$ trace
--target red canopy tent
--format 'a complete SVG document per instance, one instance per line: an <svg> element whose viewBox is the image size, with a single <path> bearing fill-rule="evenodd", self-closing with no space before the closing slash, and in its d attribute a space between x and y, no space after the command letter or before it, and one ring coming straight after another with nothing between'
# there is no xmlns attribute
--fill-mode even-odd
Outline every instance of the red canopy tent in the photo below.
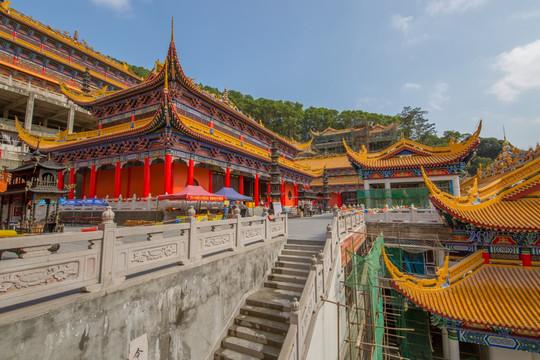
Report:
<svg viewBox="0 0 540 360"><path fill-rule="evenodd" d="M215 195L204 190L201 186L187 185L184 189L179 192L173 194L161 195L158 196L158 200L176 200L199 201L224 201L226 196Z"/></svg>

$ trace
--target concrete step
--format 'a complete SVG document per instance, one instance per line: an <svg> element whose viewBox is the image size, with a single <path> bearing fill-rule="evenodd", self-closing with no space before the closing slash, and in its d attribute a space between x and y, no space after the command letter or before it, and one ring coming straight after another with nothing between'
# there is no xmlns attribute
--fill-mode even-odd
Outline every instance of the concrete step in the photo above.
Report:
<svg viewBox="0 0 540 360"><path fill-rule="evenodd" d="M275 274L280 274L299 277L307 278L309 274L309 270L296 269L281 267L273 267L272 269L272 273Z"/></svg>
<svg viewBox="0 0 540 360"><path fill-rule="evenodd" d="M228 333L229 335L259 343L268 345L273 346L277 348L281 348L284 342L285 336L261 330L249 328L243 326L233 325L229 328Z"/></svg>
<svg viewBox="0 0 540 360"><path fill-rule="evenodd" d="M244 339L235 337L227 336L222 342L222 347L228 349L232 350L249 355L254 356L260 359L270 359L274 360L279 358L280 349L272 346L267 345L254 342Z"/></svg>
<svg viewBox="0 0 540 360"><path fill-rule="evenodd" d="M284 282L288 283L305 284L307 277L308 273L306 273L305 276L299 276L283 274L269 274L268 276L268 280L271 281Z"/></svg>
<svg viewBox="0 0 540 360"><path fill-rule="evenodd" d="M219 349L214 353L214 360L259 360L260 358L253 356L241 353L238 352L233 350L224 348L223 347Z"/></svg>
<svg viewBox="0 0 540 360"><path fill-rule="evenodd" d="M278 260L280 261L276 261L275 265L276 267L291 268L297 269L308 270L309 271L311 267L311 263L302 263L286 261Z"/></svg>
<svg viewBox="0 0 540 360"><path fill-rule="evenodd" d="M291 239L288 239L287 241L287 245L306 245L311 246L324 247L325 243L325 241L311 240Z"/></svg>
<svg viewBox="0 0 540 360"><path fill-rule="evenodd" d="M256 306L273 309L281 311L290 312L290 305L294 297L295 298L300 299L300 293L279 289L267 288L263 287L253 294L249 296L246 300L246 304Z"/></svg>
<svg viewBox="0 0 540 360"><path fill-rule="evenodd" d="M283 249L280 255L289 256L296 256L307 257L311 258L312 256L313 255L318 256L319 252L317 251L298 250L292 249Z"/></svg>
<svg viewBox="0 0 540 360"><path fill-rule="evenodd" d="M324 246L315 246L307 245L289 244L285 244L284 247L284 249L291 250L298 250L313 251L317 252L324 249Z"/></svg>
<svg viewBox="0 0 540 360"><path fill-rule="evenodd" d="M282 322L270 320L242 314L240 314L235 318L234 323L237 325L261 330L278 334L285 336L288 330L289 325Z"/></svg>
<svg viewBox="0 0 540 360"><path fill-rule="evenodd" d="M280 322L288 324L289 322L289 318L290 312L287 312L270 308L253 305L246 304L240 309L240 313L242 314Z"/></svg>
<svg viewBox="0 0 540 360"><path fill-rule="evenodd" d="M306 263L311 264L311 260L312 258L310 255L309 257L305 256L295 256L279 255L278 257L278 261L296 262L299 263Z"/></svg>
<svg viewBox="0 0 540 360"><path fill-rule="evenodd" d="M281 289L290 291L297 292L301 294L304 288L304 284L299 284L282 282L274 281L265 281L263 286L270 288Z"/></svg>

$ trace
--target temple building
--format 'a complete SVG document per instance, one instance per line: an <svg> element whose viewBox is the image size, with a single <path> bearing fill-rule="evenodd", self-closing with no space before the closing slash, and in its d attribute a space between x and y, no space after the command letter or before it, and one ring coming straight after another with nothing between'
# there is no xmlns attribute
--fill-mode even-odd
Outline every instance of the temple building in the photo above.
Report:
<svg viewBox="0 0 540 360"><path fill-rule="evenodd" d="M335 204L339 207L346 205L357 205L357 190L362 188L362 183L357 174L350 164L346 155L321 155L309 158L303 158L296 161L297 164L307 166L314 169L322 169L326 168L328 177L329 205L332 208ZM320 200L322 200L324 188L323 177L321 176L312 181L310 186Z"/></svg>
<svg viewBox="0 0 540 360"><path fill-rule="evenodd" d="M404 138L379 152L369 153L363 145L361 152L355 151L344 142L348 159L363 181L364 190L359 192L358 201L369 207L383 207L387 205L418 205L425 206L429 205L428 194L421 172L421 167L425 167L425 173L440 187L459 197L460 191L460 181L459 177L462 169L479 143L479 136L481 129L481 122L473 135L463 142L456 143L452 138L449 145L444 147L431 147Z"/></svg>
<svg viewBox="0 0 540 360"><path fill-rule="evenodd" d="M130 87L141 82L142 78L133 73L125 63L121 63L95 50L81 38L75 28L73 34L55 29L19 12L11 7L9 1L0 1L0 140L0 168L13 168L20 165L28 152L21 146L14 123L15 116L23 121L25 130L36 136L50 136L56 133L60 128L78 132L93 129L97 126L95 118L85 109L67 101L60 88L60 81L69 89L77 91L114 91Z"/></svg>
<svg viewBox="0 0 540 360"><path fill-rule="evenodd" d="M350 147L354 149L359 149L364 146L370 151L377 151L387 147L398 140L397 132L398 128L398 123L387 126L376 124L373 126L366 125L344 129L334 129L330 127L321 132L310 130L313 137L313 142L310 148L313 154L346 154L343 144L344 139Z"/></svg>
<svg viewBox="0 0 540 360"><path fill-rule="evenodd" d="M298 186L306 186L323 172L294 163L298 153L308 147L310 143L300 144L286 140L237 110L229 101L227 91L221 99L200 89L185 74L178 60L173 35L164 64L158 62L151 73L139 84L115 91L94 91L87 93L74 90L61 81L62 92L72 101L92 113L97 127L91 131L70 133L67 129L49 137L36 137L16 122L20 139L33 149L39 145L41 152L52 154L52 159L69 167L65 179L60 179L59 186L69 183L73 188L68 197L141 197L177 192L187 185L199 185L211 192L230 186L240 193L253 197L256 205L267 199L271 166L271 146L279 152L278 162L281 181L281 199L284 206L296 205Z"/></svg>
<svg viewBox="0 0 540 360"><path fill-rule="evenodd" d="M455 262L449 266L448 258L434 279L423 279L401 273L390 259L386 258L386 265L393 281L391 285L409 301L432 314L430 323L442 329L445 358L460 359L460 347L476 345L483 359L540 359L540 146L526 150L515 149L505 142L503 150L496 160L485 171L479 170L477 175L462 184L462 196L455 196L438 188L424 170L422 174L430 193L430 200L443 214L447 224L452 227L452 241L442 242Z"/></svg>

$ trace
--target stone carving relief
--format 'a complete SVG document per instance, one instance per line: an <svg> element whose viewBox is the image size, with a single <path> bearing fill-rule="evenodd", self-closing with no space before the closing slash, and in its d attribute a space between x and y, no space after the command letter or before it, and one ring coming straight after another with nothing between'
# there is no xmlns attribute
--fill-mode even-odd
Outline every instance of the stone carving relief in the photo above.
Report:
<svg viewBox="0 0 540 360"><path fill-rule="evenodd" d="M271 233L274 234L283 232L283 225L281 224L273 224L271 227Z"/></svg>
<svg viewBox="0 0 540 360"><path fill-rule="evenodd" d="M79 272L79 262L68 262L70 263L61 264L23 271L16 272L5 274L0 277L0 292L6 292L12 290L12 287L19 289L43 285L47 285L66 280L76 279Z"/></svg>
<svg viewBox="0 0 540 360"><path fill-rule="evenodd" d="M133 252L132 255L132 263L143 263L173 256L177 254L176 246L171 244L171 245L162 246Z"/></svg>
<svg viewBox="0 0 540 360"><path fill-rule="evenodd" d="M244 239L246 240L250 240L255 238L258 239L262 238L263 234L262 228L254 228L256 229L251 229L244 231Z"/></svg>
<svg viewBox="0 0 540 360"><path fill-rule="evenodd" d="M224 235L220 235L216 236L208 237L203 240L203 248L207 249L210 248L216 247L222 245L231 244L232 242L232 237L229 233Z"/></svg>

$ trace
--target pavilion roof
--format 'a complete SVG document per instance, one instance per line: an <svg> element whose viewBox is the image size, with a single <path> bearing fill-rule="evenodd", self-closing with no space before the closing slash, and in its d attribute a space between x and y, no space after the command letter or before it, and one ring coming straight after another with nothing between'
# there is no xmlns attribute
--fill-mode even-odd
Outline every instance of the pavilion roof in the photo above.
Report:
<svg viewBox="0 0 540 360"><path fill-rule="evenodd" d="M368 153L366 148L363 146L361 152L355 152L343 141L349 160L359 167L369 169L394 169L418 167L422 166L427 167L439 166L461 160L469 154L480 142L479 135L481 130L482 122L481 122L473 135L463 142L456 143L452 137L449 146L441 147L432 147L425 145L403 138L396 143L376 153Z"/></svg>
<svg viewBox="0 0 540 360"><path fill-rule="evenodd" d="M447 319L483 326L489 326L520 330L534 337L540 336L540 291L540 268L509 265L485 264L480 250L452 267L448 268L448 260L443 268L438 270L438 277L434 279L422 279L401 273L390 261L384 251L383 255L386 267L393 281L392 286L412 302L426 310Z"/></svg>
<svg viewBox="0 0 540 360"><path fill-rule="evenodd" d="M321 135L322 136L329 136L339 134L349 133L352 132L365 131L365 126L360 126L360 127L341 129L335 129L331 127L319 132L310 129L311 134L317 136ZM377 124L372 127L369 131L371 133L389 131L397 127L397 123L385 126L381 124Z"/></svg>
<svg viewBox="0 0 540 360"><path fill-rule="evenodd" d="M470 191L476 181L478 187L482 188L488 185L500 182L500 179L504 177L508 174L529 164L529 162L540 157L540 146L538 143L535 148L532 147L527 150L518 149L512 146L505 140L503 146L502 150L494 161L483 171L481 167L479 167L477 174L460 184L461 192L465 193Z"/></svg>
<svg viewBox="0 0 540 360"><path fill-rule="evenodd" d="M422 168L422 173L426 185L429 190L432 203L441 210L462 221L487 228L520 231L540 231L540 157L527 162L522 166L505 174L501 174L497 180L479 188L476 179L464 196L456 197L439 189L426 175Z"/></svg>

